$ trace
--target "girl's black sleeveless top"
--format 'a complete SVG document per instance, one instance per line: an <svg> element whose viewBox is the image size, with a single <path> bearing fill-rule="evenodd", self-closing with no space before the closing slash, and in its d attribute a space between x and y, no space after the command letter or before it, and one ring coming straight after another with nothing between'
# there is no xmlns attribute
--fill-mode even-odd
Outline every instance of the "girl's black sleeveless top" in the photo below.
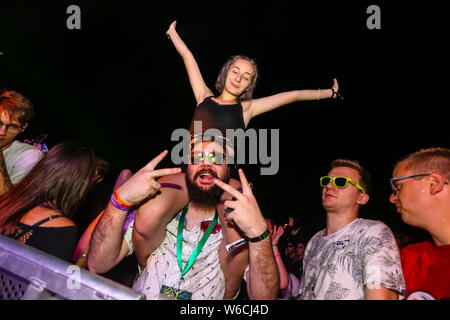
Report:
<svg viewBox="0 0 450 320"><path fill-rule="evenodd" d="M201 121L201 131L202 133L208 129L215 128L221 131L224 138L226 135L226 129L245 129L245 125L243 117L243 108L240 103L229 105L221 105L211 99L211 97L208 97L198 105L195 111L193 119L189 130L192 135L194 132L194 121Z"/></svg>
<svg viewBox="0 0 450 320"><path fill-rule="evenodd" d="M32 225L27 225L19 222L17 228L11 237L11 238L15 239L21 243L29 245L59 258L71 262L72 255L77 243L77 232L78 230L76 225L63 227L41 227L40 225L51 219L62 217L65 215L53 215L50 217L42 220Z"/></svg>

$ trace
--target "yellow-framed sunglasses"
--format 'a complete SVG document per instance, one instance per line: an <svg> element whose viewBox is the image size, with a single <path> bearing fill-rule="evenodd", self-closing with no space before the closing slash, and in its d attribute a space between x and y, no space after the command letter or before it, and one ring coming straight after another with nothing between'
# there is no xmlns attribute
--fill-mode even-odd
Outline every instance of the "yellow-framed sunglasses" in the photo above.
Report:
<svg viewBox="0 0 450 320"><path fill-rule="evenodd" d="M333 183L336 188L342 189L346 188L349 182L353 185L365 195L365 191L361 185L360 185L352 179L347 177L341 176L332 177L330 176L324 176L320 178L320 184L322 188L325 188L330 182L334 182Z"/></svg>

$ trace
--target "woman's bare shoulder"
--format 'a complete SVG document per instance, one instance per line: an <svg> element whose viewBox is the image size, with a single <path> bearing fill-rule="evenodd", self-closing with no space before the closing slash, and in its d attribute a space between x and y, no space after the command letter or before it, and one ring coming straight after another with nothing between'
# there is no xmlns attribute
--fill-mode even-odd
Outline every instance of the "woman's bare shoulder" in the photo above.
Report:
<svg viewBox="0 0 450 320"><path fill-rule="evenodd" d="M32 225L52 216L61 215L61 213L55 210L49 208L39 207L39 206L34 208L24 215L21 220L21 223L28 225ZM62 217L54 218L50 219L39 226L46 227L62 227L75 226L74 222L69 218L64 216Z"/></svg>

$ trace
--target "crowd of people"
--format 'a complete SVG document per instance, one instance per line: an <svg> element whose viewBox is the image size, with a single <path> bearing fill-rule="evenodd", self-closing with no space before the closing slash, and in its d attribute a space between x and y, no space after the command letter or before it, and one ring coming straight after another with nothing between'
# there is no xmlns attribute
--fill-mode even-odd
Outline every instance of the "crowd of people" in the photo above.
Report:
<svg viewBox="0 0 450 320"><path fill-rule="evenodd" d="M150 299L297 299L302 300L383 299L450 299L450 190L450 150L445 148L427 148L408 155L395 164L390 183L392 190L390 199L406 224L426 230L430 234L431 241L406 245L383 222L360 218L359 209L370 201L372 176L356 159L332 159L329 171L318 180L322 189L321 201L326 214L326 228L307 238L293 216L285 225L276 225L261 211L244 171L227 163L227 156L235 152L231 142L218 136L214 140L202 133L211 127L223 132L227 129L245 129L253 117L293 102L341 97L336 79L332 88L324 90L295 90L257 99L251 97L258 75L255 61L242 55L231 57L222 68L215 86L221 94L216 97L206 85L193 55L178 34L175 21L167 30L167 35L184 61L197 105L193 121L202 121L202 132L194 132L191 127L190 162L182 168L155 169L168 153L167 149L134 174L128 169L122 170L107 198L88 213L84 211L83 202L96 188L108 172L108 163L87 146L77 142L60 142L45 153L35 146L17 141L17 136L25 130L32 119L34 110L31 101L17 91L3 90L0 99L0 233L85 268L94 273L106 275L133 288ZM89 215L88 223L80 228L79 217Z"/></svg>

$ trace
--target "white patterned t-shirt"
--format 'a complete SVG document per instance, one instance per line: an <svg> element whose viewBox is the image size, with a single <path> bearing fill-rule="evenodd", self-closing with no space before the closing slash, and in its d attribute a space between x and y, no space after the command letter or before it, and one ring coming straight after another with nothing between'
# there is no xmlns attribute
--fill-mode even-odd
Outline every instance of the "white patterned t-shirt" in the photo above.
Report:
<svg viewBox="0 0 450 320"><path fill-rule="evenodd" d="M401 294L405 293L405 284L402 271L399 250L391 230L383 222L364 219L356 219L343 228L330 235L324 236L324 230L315 234L308 243L305 252L303 263L303 270L300 291L300 298L304 300L359 300L364 299L364 291L366 286L376 288L380 285Z"/></svg>
<svg viewBox="0 0 450 320"><path fill-rule="evenodd" d="M219 262L219 246L222 240L222 231L210 235L202 250L197 257L194 263L184 276L183 280L180 281L181 272L178 265L177 256L177 232L178 224L181 214L179 213L167 224L165 237L160 246L149 256L146 267L140 274L133 287L137 291L145 295L147 300L154 299L160 299L160 291L162 286L188 291L192 293L192 300L208 300L223 299L225 291L225 278ZM201 228L199 223L191 231L183 229L182 262L182 267L184 268L193 251L202 238L204 233ZM131 236L132 222L124 236L130 248L130 254L132 251ZM206 221L211 221L213 217L209 217Z"/></svg>

